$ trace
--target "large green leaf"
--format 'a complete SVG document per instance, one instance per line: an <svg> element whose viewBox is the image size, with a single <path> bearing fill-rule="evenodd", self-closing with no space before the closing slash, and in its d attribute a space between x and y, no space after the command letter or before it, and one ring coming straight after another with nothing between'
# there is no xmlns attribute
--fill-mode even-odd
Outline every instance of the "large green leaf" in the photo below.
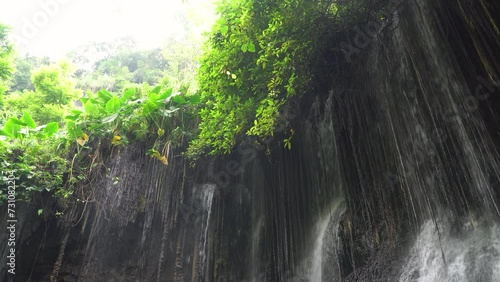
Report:
<svg viewBox="0 0 500 282"><path fill-rule="evenodd" d="M34 120L33 120L31 116L28 112L24 111L21 120L24 123L30 128L36 128L36 124Z"/></svg>
<svg viewBox="0 0 500 282"><path fill-rule="evenodd" d="M161 157L161 155L157 150L153 149L149 149L146 154L151 157L157 157L157 158Z"/></svg>
<svg viewBox="0 0 500 282"><path fill-rule="evenodd" d="M57 122L49 122L45 127L43 131L49 137L53 135L59 131L59 126Z"/></svg>
<svg viewBox="0 0 500 282"><path fill-rule="evenodd" d="M247 44L247 47L248 51L254 53L256 50L255 45L251 42Z"/></svg>
<svg viewBox="0 0 500 282"><path fill-rule="evenodd" d="M150 93L159 94L161 90L162 87L160 86L158 86L154 88Z"/></svg>
<svg viewBox="0 0 500 282"><path fill-rule="evenodd" d="M192 95L188 97L187 97L189 101L189 104L194 105L198 104L200 102L201 98L202 97L198 94L193 94L195 95Z"/></svg>
<svg viewBox="0 0 500 282"><path fill-rule="evenodd" d="M183 97L179 96L175 96L171 99L176 103L182 105L187 104L187 102Z"/></svg>
<svg viewBox="0 0 500 282"><path fill-rule="evenodd" d="M107 117L102 120L103 123L108 123L112 122L118 117L118 113L116 113L112 115Z"/></svg>
<svg viewBox="0 0 500 282"><path fill-rule="evenodd" d="M96 115L94 114L98 113L99 108L92 100L88 100L84 105L85 112L90 115Z"/></svg>
<svg viewBox="0 0 500 282"><path fill-rule="evenodd" d="M156 104L149 100L148 100L144 103L143 108L143 113L144 115L148 115L158 108L157 104Z"/></svg>
<svg viewBox="0 0 500 282"><path fill-rule="evenodd" d="M18 119L16 118L11 118L5 123L4 127L4 131L6 135L13 138L17 138L21 129L21 125L18 123Z"/></svg>
<svg viewBox="0 0 500 282"><path fill-rule="evenodd" d="M127 101L136 94L136 89L132 88L128 89L127 89L120 98L120 100L123 104L124 103Z"/></svg>
<svg viewBox="0 0 500 282"><path fill-rule="evenodd" d="M76 139L82 136L83 134L83 133L82 129L73 122L67 122L67 130L68 134L72 139Z"/></svg>
<svg viewBox="0 0 500 282"><path fill-rule="evenodd" d="M106 104L106 111L109 113L117 113L121 106L121 102L119 98L116 96L115 96L109 100Z"/></svg>
<svg viewBox="0 0 500 282"><path fill-rule="evenodd" d="M79 115L70 115L63 117L66 119L64 120L76 121L79 117Z"/></svg>
<svg viewBox="0 0 500 282"><path fill-rule="evenodd" d="M103 89L103 90L98 91L97 94L98 98L103 102L103 104L107 103L113 96L111 93Z"/></svg>
<svg viewBox="0 0 500 282"><path fill-rule="evenodd" d="M159 99L160 95L152 92L151 91L148 95L148 100L152 102L157 102Z"/></svg>
<svg viewBox="0 0 500 282"><path fill-rule="evenodd" d="M11 123L16 124L20 126L26 126L28 125L19 119L14 117L11 117L9 120Z"/></svg>
<svg viewBox="0 0 500 282"><path fill-rule="evenodd" d="M66 120L76 121L80 116L83 112L79 110L72 110L70 115L66 116L65 117Z"/></svg>
<svg viewBox="0 0 500 282"><path fill-rule="evenodd" d="M171 96L173 92L173 89L172 88L168 88L168 89L161 93L159 97L158 95L158 100L164 100Z"/></svg>

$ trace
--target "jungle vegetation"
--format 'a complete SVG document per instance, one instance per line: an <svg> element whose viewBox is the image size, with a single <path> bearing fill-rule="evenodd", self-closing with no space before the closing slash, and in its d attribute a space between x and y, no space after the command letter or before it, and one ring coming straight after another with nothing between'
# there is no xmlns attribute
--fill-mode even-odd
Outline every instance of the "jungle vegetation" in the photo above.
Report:
<svg viewBox="0 0 500 282"><path fill-rule="evenodd" d="M345 39L345 34L354 26L373 17L373 11L380 11L387 7L388 1L236 0L220 0L217 5L218 19L201 42L197 37L169 38L162 48L138 52L135 41L126 38L115 42L94 42L76 49L67 55L65 60L55 62L50 59L18 54L9 39L9 27L0 24L0 160L3 171L13 172L17 179L16 199L29 200L34 193L48 192L63 202L80 200L76 192L93 182L89 173L101 164L97 158L101 147L120 148L134 142L145 142L151 145L147 154L168 167L170 150L176 150L195 165L197 159L206 155L229 154L245 137L252 136L259 142L274 135L276 128L286 129L281 140L284 147L290 149L294 132L289 123L300 97L316 89L332 67L333 62L324 60L331 54L343 55L333 42ZM5 201L7 194L6 180L0 183L0 201Z"/></svg>

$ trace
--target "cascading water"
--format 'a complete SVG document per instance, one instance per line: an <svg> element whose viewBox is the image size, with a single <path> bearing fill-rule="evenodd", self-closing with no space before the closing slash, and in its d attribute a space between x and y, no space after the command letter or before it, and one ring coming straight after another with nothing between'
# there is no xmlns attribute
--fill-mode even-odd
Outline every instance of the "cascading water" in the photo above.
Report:
<svg viewBox="0 0 500 282"><path fill-rule="evenodd" d="M203 214L201 218L202 222L201 229L201 237L199 243L199 255L200 259L199 263L201 264L200 271L201 276L205 273L207 261L206 254L207 250L207 246L209 238L208 233L209 230L213 199L216 186L212 184L206 184L201 186L194 190L201 195L201 200L202 212Z"/></svg>
<svg viewBox="0 0 500 282"><path fill-rule="evenodd" d="M498 123L485 120L486 113L492 111L492 100L498 92L498 82L492 81L497 70L483 58L490 55L481 49L487 37L483 32L494 34L496 26L486 7L494 8L483 1L439 1L414 0L410 1L392 1L395 10L387 16L393 23L389 29L375 37L361 31L369 29L369 25L359 27L353 41L358 47L370 50L350 67L354 68L333 83L333 94L335 102L334 120L341 123L340 129L334 128L341 154L339 162L343 172L342 186L347 195L349 210L359 221L354 224L350 246L353 251L349 257L352 263L350 281L396 280L411 281L420 277L421 281L435 281L441 279L457 279L461 281L497 281L494 270L491 275L482 275L471 266L471 261L480 259L484 254L492 263L486 268L495 269L499 254L496 250L494 239L479 239L488 229L481 228L460 246L460 240L450 238L450 225L442 224L450 218L466 218L475 212L491 226L496 226L499 213L500 156L494 138L498 140ZM413 232L418 232L423 223L423 230L409 255L404 254L403 247L393 247L405 243L405 236L412 238ZM448 272L439 272L436 266L430 266L430 260L447 266ZM406 256L412 256L403 274L397 273ZM482 38L467 32L467 27L482 33ZM498 50L498 38L491 40L497 45L484 48ZM463 249L466 242L477 244L469 250ZM453 251L461 252L465 259L461 261ZM399 256L383 262L385 255ZM380 236L385 237L385 242L379 242ZM407 230L408 235L403 235L402 230Z"/></svg>
<svg viewBox="0 0 500 282"><path fill-rule="evenodd" d="M251 254L250 260L251 258L251 270L252 282L258 282L258 278L259 274L258 272L259 266L259 252L260 244L259 246L263 223L263 219L261 216L257 221L256 219L256 224L252 231L251 243L252 247Z"/></svg>
<svg viewBox="0 0 500 282"><path fill-rule="evenodd" d="M312 261L311 272L309 276L309 282L322 282L322 275L323 253L323 244L326 231L330 221L331 215L329 212L327 215L320 219L316 227L316 231L317 235L316 239L314 243L315 244L314 249L312 256Z"/></svg>
<svg viewBox="0 0 500 282"><path fill-rule="evenodd" d="M341 281L340 274L340 270L337 259L339 235L338 232L338 228L340 221L340 216L344 210L344 204L342 199L336 199L332 205L331 209L328 210L327 214L322 216L316 225L315 232L315 237L313 250L310 256L311 264L308 273L308 282L316 282L331 281L329 282ZM330 275L324 275L325 269L323 268L329 268ZM328 256L332 259L327 260Z"/></svg>
<svg viewBox="0 0 500 282"><path fill-rule="evenodd" d="M496 224L491 225L484 221L470 221L454 223L449 220L439 223L441 230L447 230L440 239L436 231L435 223L431 221L426 222L422 227L408 257L399 282L411 282L416 281L420 282L443 281L451 282L460 281L500 281L500 226Z"/></svg>
<svg viewBox="0 0 500 282"><path fill-rule="evenodd" d="M496 76L495 47L481 41L496 32L491 15L484 11L485 0L469 1L476 6L467 6L464 0L444 1L417 0L392 2L402 6L386 18L393 22L390 32L384 32L391 25L388 21L377 36L365 36L368 43L359 50L359 60L339 66L339 75L333 78L330 91L304 97L304 109L293 122L294 136L292 150L286 150L277 142L271 142L268 148L245 147L226 158L214 160L215 169L192 170L178 157L167 167L145 157L147 148L143 144L114 151L106 162L107 171L94 183L91 201L66 211L69 230L50 224L32 224L34 231L24 225L20 232L20 258L25 264L18 277L22 281L47 281L55 266L54 249L64 258L58 267L59 278L68 281L278 281L324 282L339 281L500 281L500 227L498 220L500 157L497 151L498 113L486 114L500 110L492 101L498 101L498 87L493 80ZM41 219L26 209L20 217L33 222ZM50 238L43 246L33 245L33 238ZM121 179L117 184L104 176ZM360 35L352 41L360 43Z"/></svg>

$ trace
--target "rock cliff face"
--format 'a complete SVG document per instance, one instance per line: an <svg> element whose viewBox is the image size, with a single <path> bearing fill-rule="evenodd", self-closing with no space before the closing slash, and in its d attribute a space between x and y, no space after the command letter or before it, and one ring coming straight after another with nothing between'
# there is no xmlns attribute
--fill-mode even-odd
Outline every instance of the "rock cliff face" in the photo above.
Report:
<svg viewBox="0 0 500 282"><path fill-rule="evenodd" d="M292 123L295 133L291 151L274 140L268 140L265 146L253 146L252 139L238 147L232 155L216 159L204 159L195 169L173 153L168 167L145 157L148 146L137 144L112 153L103 151L105 169L95 172L95 180L87 190L92 192L86 201L66 208L61 216L49 215L58 205L49 199L36 199L45 206L44 216L38 216L32 205L18 206L18 262L15 276L0 273L7 281L153 281L500 281L500 275L500 176L499 133L500 93L500 10L497 2L460 0L448 1L412 0L393 2L389 12L345 35L345 42L332 42L332 47L344 50L344 54L325 54L325 60L336 63L337 70L322 93L303 95ZM1 244L0 251L6 255L7 245ZM0 241L4 242L6 232L1 232ZM1 262L4 266L6 257L2 255Z"/></svg>

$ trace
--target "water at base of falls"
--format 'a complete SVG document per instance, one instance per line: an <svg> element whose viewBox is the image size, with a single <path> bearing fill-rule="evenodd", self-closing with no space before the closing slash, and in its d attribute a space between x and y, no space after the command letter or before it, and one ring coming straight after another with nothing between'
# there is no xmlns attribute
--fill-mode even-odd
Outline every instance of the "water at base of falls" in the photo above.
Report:
<svg viewBox="0 0 500 282"><path fill-rule="evenodd" d="M323 245L325 234L331 218L331 213L328 213L328 215L323 217L318 223L317 230L317 238L316 238L314 250L312 258L313 258L311 272L309 275L309 282L322 282L322 272L323 250Z"/></svg>
<svg viewBox="0 0 500 282"><path fill-rule="evenodd" d="M483 282L490 281L500 281L500 225L483 222L470 222L453 224L449 221L437 222L441 233L441 241L433 220L429 220L422 227L409 253L399 280L401 282L411 282L415 281L424 282L438 281L442 282L469 281Z"/></svg>

